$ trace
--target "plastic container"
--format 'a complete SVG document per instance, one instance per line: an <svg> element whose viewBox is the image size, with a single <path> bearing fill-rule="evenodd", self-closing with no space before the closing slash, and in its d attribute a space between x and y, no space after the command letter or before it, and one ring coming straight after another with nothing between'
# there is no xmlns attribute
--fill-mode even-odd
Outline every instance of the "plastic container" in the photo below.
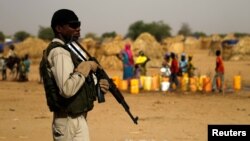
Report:
<svg viewBox="0 0 250 141"><path fill-rule="evenodd" d="M160 89L160 77L157 75L156 75L152 77L152 81L151 90L155 91L159 91Z"/></svg>
<svg viewBox="0 0 250 141"><path fill-rule="evenodd" d="M188 89L189 80L188 75L186 75L184 74L181 80L181 87L182 91L187 91Z"/></svg>
<svg viewBox="0 0 250 141"><path fill-rule="evenodd" d="M119 87L119 84L121 80L120 79L118 76L114 76L112 79L114 83L116 86L117 87Z"/></svg>
<svg viewBox="0 0 250 141"><path fill-rule="evenodd" d="M152 82L152 77L150 76L145 76L144 81L143 85L144 84L143 86L144 90L150 91L151 90Z"/></svg>
<svg viewBox="0 0 250 141"><path fill-rule="evenodd" d="M197 86L198 82L197 83L198 78L196 77L192 77L190 78L189 79L189 90L192 92L196 92L198 88Z"/></svg>
<svg viewBox="0 0 250 141"><path fill-rule="evenodd" d="M234 90L239 91L237 90L241 90L241 76L240 75L236 75L235 77L234 75L233 82L233 86Z"/></svg>
<svg viewBox="0 0 250 141"><path fill-rule="evenodd" d="M164 92L169 90L170 84L170 82L161 82L161 91L165 91Z"/></svg>
<svg viewBox="0 0 250 141"><path fill-rule="evenodd" d="M206 75L200 75L202 76L198 77L198 78L197 82L198 80L197 85L197 90L202 91L203 91L203 82L204 84L203 79L207 77Z"/></svg>
<svg viewBox="0 0 250 141"><path fill-rule="evenodd" d="M119 89L122 90L128 90L128 81L126 80L121 80L119 85Z"/></svg>
<svg viewBox="0 0 250 141"><path fill-rule="evenodd" d="M140 76L140 87L143 88L144 86L144 81L146 80L144 80L146 76Z"/></svg>
<svg viewBox="0 0 250 141"><path fill-rule="evenodd" d="M211 78L209 77L204 77L203 80L203 91L206 92L211 92L212 90L212 85Z"/></svg>
<svg viewBox="0 0 250 141"><path fill-rule="evenodd" d="M137 79L131 79L130 82L130 93L133 94L138 94L139 92L139 80Z"/></svg>
<svg viewBox="0 0 250 141"><path fill-rule="evenodd" d="M161 77L160 82L169 82L169 77Z"/></svg>
<svg viewBox="0 0 250 141"><path fill-rule="evenodd" d="M220 88L224 90L226 89L226 87L225 80L223 85L222 82L220 78L218 77L216 80L216 84L217 88Z"/></svg>

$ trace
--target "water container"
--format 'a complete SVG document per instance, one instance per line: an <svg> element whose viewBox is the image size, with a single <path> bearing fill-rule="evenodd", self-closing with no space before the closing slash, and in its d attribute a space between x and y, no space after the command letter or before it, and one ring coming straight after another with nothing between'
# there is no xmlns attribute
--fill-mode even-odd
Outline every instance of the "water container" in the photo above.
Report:
<svg viewBox="0 0 250 141"><path fill-rule="evenodd" d="M143 86L144 90L146 90L150 91L151 89L152 81L152 77L150 76L145 76L144 81L144 85Z"/></svg>
<svg viewBox="0 0 250 141"><path fill-rule="evenodd" d="M181 87L182 91L187 91L188 90L188 86L189 80L188 75L183 75L182 79L181 80Z"/></svg>
<svg viewBox="0 0 250 141"><path fill-rule="evenodd" d="M158 91L160 90L160 79L159 75L156 75L152 77L152 81L151 90Z"/></svg>
<svg viewBox="0 0 250 141"><path fill-rule="evenodd" d="M233 85L234 87L233 86L234 90L236 90L237 91L241 89L241 76L240 75L235 75L237 76L234 76L233 81Z"/></svg>
<svg viewBox="0 0 250 141"><path fill-rule="evenodd" d="M131 79L130 82L130 93L133 94L138 94L139 92L139 79Z"/></svg>
<svg viewBox="0 0 250 141"><path fill-rule="evenodd" d="M216 84L217 88L226 89L226 84L224 83L223 85L221 79L218 77L216 80Z"/></svg>
<svg viewBox="0 0 250 141"><path fill-rule="evenodd" d="M165 81L161 82L161 91L164 91L165 92L166 90L167 92L170 86L170 82L165 82L167 81L163 82Z"/></svg>
<svg viewBox="0 0 250 141"><path fill-rule="evenodd" d="M189 90L192 92L196 92L197 90L197 85L198 81L197 83L198 78L196 77L192 77L190 78L189 79Z"/></svg>
<svg viewBox="0 0 250 141"><path fill-rule="evenodd" d="M113 81L117 88L118 86L119 88L119 84L121 80L120 79L118 76L116 76L112 77L112 79Z"/></svg>
<svg viewBox="0 0 250 141"><path fill-rule="evenodd" d="M161 77L160 82L169 82L169 77Z"/></svg>
<svg viewBox="0 0 250 141"><path fill-rule="evenodd" d="M144 87L144 83L145 79L144 81L145 77L146 76L140 76L140 88Z"/></svg>
<svg viewBox="0 0 250 141"><path fill-rule="evenodd" d="M204 78L203 79L203 91L206 92L211 92L212 88L212 84L211 79L210 77L206 77Z"/></svg>
<svg viewBox="0 0 250 141"><path fill-rule="evenodd" d="M216 84L217 88L221 88L222 86L222 84L220 83L222 83L220 78L218 77L216 80Z"/></svg>
<svg viewBox="0 0 250 141"><path fill-rule="evenodd" d="M122 90L128 90L128 81L126 80L121 80L119 85L119 89Z"/></svg>
<svg viewBox="0 0 250 141"><path fill-rule="evenodd" d="M197 84L198 82L197 87L197 88L199 91L203 91L203 82L204 78L208 77L205 75L201 75L200 78L199 76L197 82L198 80Z"/></svg>

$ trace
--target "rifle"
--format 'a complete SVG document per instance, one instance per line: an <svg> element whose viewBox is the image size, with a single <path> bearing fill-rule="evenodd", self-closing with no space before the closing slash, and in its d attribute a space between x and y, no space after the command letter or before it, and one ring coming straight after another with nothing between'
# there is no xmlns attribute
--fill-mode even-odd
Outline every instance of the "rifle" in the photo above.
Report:
<svg viewBox="0 0 250 141"><path fill-rule="evenodd" d="M113 96L114 96L118 103L120 103L123 107L127 113L136 125L137 123L138 125L138 119L137 115L135 118L131 113L129 107L129 106L126 102L123 96L119 90L114 83L112 79L110 79L106 72L102 69L98 68L94 75L96 75L98 80L103 79L107 79L110 86L109 85L109 90ZM100 64L95 57L92 57L77 41L73 41L67 44L67 45L72 52L76 55L79 56L77 57L83 61L87 61L87 60L91 61L95 61L97 64L101 66ZM105 98L103 93L101 92L100 87L97 87L97 93L98 103L100 103L105 102Z"/></svg>

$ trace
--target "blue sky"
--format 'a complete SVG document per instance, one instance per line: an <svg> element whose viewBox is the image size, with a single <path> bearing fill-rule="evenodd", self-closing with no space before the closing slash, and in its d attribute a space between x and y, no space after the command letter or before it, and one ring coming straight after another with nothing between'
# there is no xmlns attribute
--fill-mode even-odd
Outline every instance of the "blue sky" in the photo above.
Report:
<svg viewBox="0 0 250 141"><path fill-rule="evenodd" d="M63 8L67 8L74 11L82 22L81 31L82 36L88 32L92 32L100 35L105 32L109 32L114 31L119 34L125 35L130 25L138 20L142 20L146 23L152 22L163 21L172 28L172 34L175 35L183 23L187 23L191 27L192 31L204 32L208 34L219 33L228 33L235 32L250 33L250 19L248 14L250 14L250 0L0 0L0 31L7 35L13 35L15 32L23 30L36 36L40 25L41 26L46 27L50 26L50 21L54 11Z"/></svg>

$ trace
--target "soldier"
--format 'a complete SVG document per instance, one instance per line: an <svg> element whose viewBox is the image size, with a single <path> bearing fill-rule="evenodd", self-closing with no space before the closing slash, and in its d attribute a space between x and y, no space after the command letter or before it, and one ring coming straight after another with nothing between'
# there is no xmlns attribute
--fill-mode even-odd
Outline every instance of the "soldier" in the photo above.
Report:
<svg viewBox="0 0 250 141"><path fill-rule="evenodd" d="M77 15L73 11L66 9L60 9L54 13L51 22L51 27L53 30L55 37L44 52L43 58L40 64L40 70L44 83L43 82L46 93L47 103L50 109L53 113L53 121L52 125L53 137L54 141L89 141L89 134L88 127L86 121L86 117L88 112L93 109L93 103L96 97L96 80L93 72L95 72L99 66L96 62L92 61L87 61L77 62L76 58L69 50L66 45L68 43L73 40L77 40L80 36L80 27L81 23L78 19ZM100 85L101 90L105 93L108 91L109 85L108 81L105 79L100 79L98 85ZM49 66L46 68L43 66Z"/></svg>

